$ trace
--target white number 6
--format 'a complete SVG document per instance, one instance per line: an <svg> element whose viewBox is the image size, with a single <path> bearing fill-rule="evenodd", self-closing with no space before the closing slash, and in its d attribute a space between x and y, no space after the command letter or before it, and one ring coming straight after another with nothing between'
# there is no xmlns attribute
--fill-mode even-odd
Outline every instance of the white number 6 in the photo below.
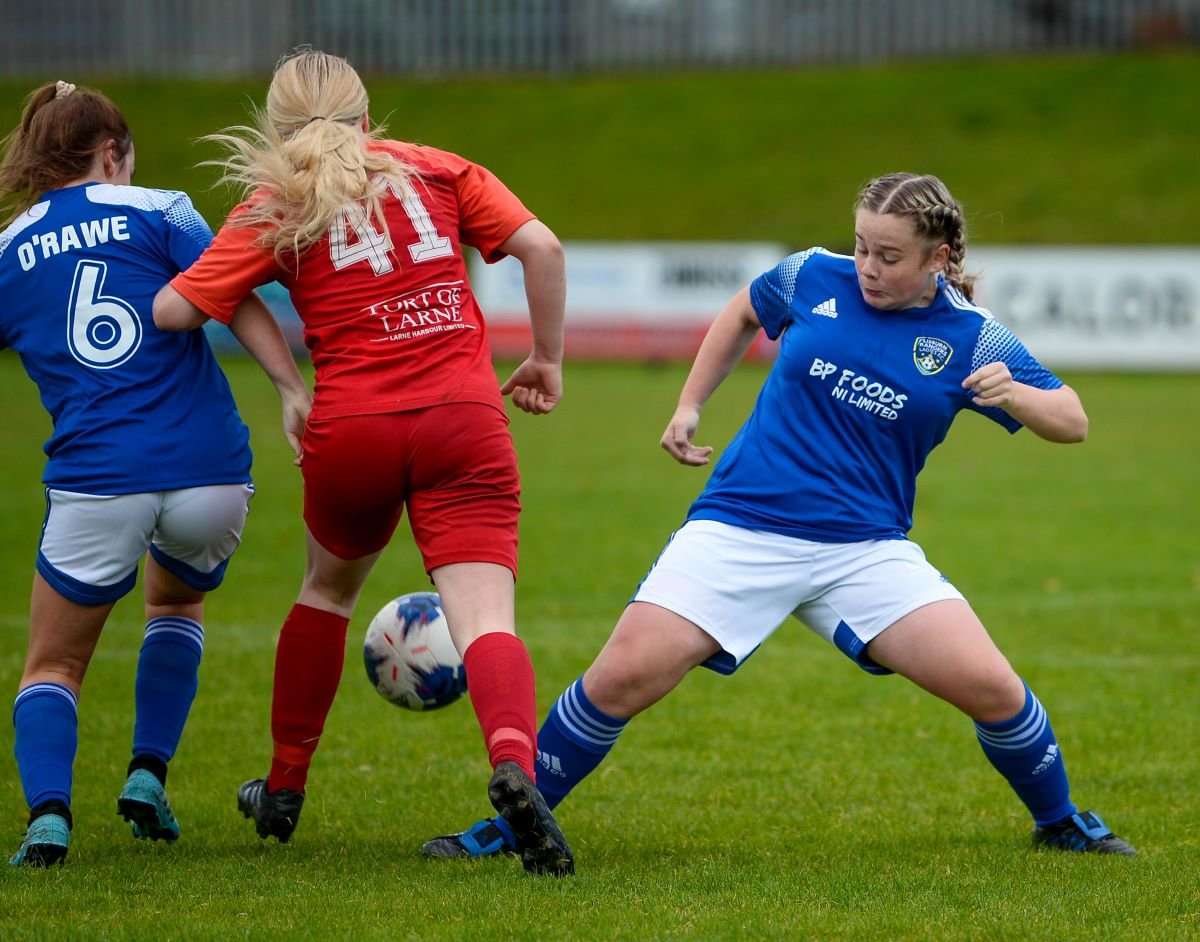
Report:
<svg viewBox="0 0 1200 942"><path fill-rule="evenodd" d="M68 310L68 345L73 356L86 366L98 369L109 369L120 365L129 359L139 347L143 331L141 321L133 307L121 298L102 296L107 267L104 262L84 260L77 263Z"/></svg>

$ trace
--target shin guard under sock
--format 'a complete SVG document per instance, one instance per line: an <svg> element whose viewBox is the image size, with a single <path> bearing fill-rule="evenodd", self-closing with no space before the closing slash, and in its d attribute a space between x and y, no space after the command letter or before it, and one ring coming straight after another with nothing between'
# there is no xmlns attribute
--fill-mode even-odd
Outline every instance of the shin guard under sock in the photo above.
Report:
<svg viewBox="0 0 1200 942"><path fill-rule="evenodd" d="M283 788L304 792L310 765L339 685L344 664L348 619L340 615L296 603L281 628L276 654L271 719L274 752L268 779L268 792Z"/></svg>
<svg viewBox="0 0 1200 942"><path fill-rule="evenodd" d="M475 639L466 650L464 659L469 695L479 723L493 768L503 761L515 761L531 779L535 779L534 762L536 715L534 671L525 644L514 635L504 632L490 632Z"/></svg>

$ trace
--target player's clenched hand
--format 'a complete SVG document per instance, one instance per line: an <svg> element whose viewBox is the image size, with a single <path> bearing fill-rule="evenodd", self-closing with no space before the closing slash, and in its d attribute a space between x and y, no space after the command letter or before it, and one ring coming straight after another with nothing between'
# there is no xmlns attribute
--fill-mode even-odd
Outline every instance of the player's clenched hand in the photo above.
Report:
<svg viewBox="0 0 1200 942"><path fill-rule="evenodd" d="M1007 408L1012 405L1017 384L1014 380L1007 365L1002 362L992 362L970 374L961 385L974 393L973 401L977 406Z"/></svg>
<svg viewBox="0 0 1200 942"><path fill-rule="evenodd" d="M561 363L535 359L531 357L519 366L501 387L501 395L511 395L512 403L525 412L536 415L548 413L556 407L563 394Z"/></svg>
<svg viewBox="0 0 1200 942"><path fill-rule="evenodd" d="M712 446L697 446L692 443L692 438L698 428L700 415L696 408L681 406L677 410L667 427L660 441L661 446L676 460L682 464L693 466L706 465L713 450Z"/></svg>
<svg viewBox="0 0 1200 942"><path fill-rule="evenodd" d="M303 452L302 445L302 437L311 406L311 397L306 389L301 391L289 392L282 394L283 425L285 436L295 455L294 463L297 467L301 464Z"/></svg>

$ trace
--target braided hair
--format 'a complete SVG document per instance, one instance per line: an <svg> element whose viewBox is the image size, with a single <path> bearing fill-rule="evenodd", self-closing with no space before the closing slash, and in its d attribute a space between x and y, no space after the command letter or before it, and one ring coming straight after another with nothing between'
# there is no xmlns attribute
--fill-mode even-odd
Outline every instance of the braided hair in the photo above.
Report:
<svg viewBox="0 0 1200 942"><path fill-rule="evenodd" d="M903 215L912 221L917 233L928 241L930 249L944 243L950 250L944 274L946 280L969 301L973 300L973 290L976 277L965 272L967 232L963 210L942 181L936 176L897 172L883 175L867 183L858 194L855 209L865 209L873 213Z"/></svg>

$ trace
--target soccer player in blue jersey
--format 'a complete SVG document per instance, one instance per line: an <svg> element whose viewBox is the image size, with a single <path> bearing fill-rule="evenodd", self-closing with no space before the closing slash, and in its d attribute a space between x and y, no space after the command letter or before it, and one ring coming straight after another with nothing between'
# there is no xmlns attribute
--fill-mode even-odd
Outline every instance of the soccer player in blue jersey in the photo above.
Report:
<svg viewBox="0 0 1200 942"><path fill-rule="evenodd" d="M66 858L72 829L71 790L77 739L77 701L86 670L111 608L133 588L143 556L146 627L137 667L132 757L117 805L136 837L174 842L180 830L165 793L165 780L197 688L205 594L219 585L241 536L252 490L248 432L238 414L230 388L202 332L170 333L158 330L152 320L152 299L164 283L197 259L213 235L184 193L131 186L135 157L131 134L120 109L100 93L59 81L37 88L27 99L20 123L7 138L0 168L0 201L14 212L0 235L0 346L15 349L53 421L44 476L46 509L31 595L29 647L13 711L16 759L29 810L29 826L12 865L48 866ZM250 299L231 325L237 337L262 364L282 396L285 430L296 450L308 408L308 392L278 327L261 301Z"/></svg>
<svg viewBox="0 0 1200 942"><path fill-rule="evenodd" d="M1082 442L1089 423L1076 393L1037 361L1010 331L972 302L973 277L964 273L966 234L962 209L937 177L895 172L867 183L855 204L855 253L852 258L816 248L793 255L743 289L721 312L704 339L661 444L680 464L707 465L713 448L692 444L703 405L762 331L779 342L778 355L750 416L718 462L706 486L644 579L594 663L559 697L539 731L537 785L552 809L604 759L629 719L667 695L696 665L731 674L791 614L870 674L900 674L970 716L984 754L1031 812L1034 843L1078 852L1133 855L1136 850L1071 800L1064 763L1045 708L1002 655L965 599L909 539L917 475L960 411L973 410L1013 433L1024 426L1048 442ZM512 848L502 819L487 819L462 833L432 839L421 850L430 857L483 856Z"/></svg>

